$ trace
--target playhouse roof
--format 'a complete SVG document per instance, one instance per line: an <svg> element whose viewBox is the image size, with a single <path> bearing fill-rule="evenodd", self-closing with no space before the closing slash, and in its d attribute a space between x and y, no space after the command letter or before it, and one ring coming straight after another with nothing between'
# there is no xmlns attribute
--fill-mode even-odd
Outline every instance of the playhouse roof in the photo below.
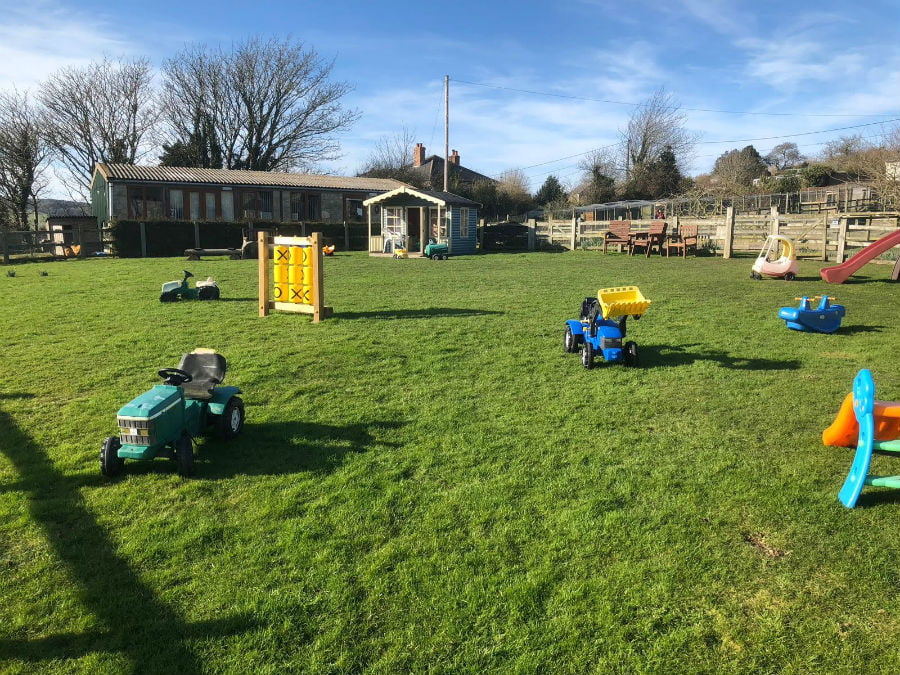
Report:
<svg viewBox="0 0 900 675"><path fill-rule="evenodd" d="M480 203L452 193L416 189L408 186L404 186L367 199L362 203L366 206L374 205L391 206L426 206L430 205L443 206L479 207Z"/></svg>

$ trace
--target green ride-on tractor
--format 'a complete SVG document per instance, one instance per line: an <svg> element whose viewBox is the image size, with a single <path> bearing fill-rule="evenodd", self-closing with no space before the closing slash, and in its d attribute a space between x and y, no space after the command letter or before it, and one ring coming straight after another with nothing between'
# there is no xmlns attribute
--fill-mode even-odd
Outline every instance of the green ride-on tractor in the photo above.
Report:
<svg viewBox="0 0 900 675"><path fill-rule="evenodd" d="M244 403L238 395L242 390L233 386L220 386L226 371L226 359L213 350L200 348L188 354L184 354L177 368L163 368L157 372L164 381L120 408L117 414L119 436L108 436L102 443L100 455L101 474L111 477L121 473L126 459L149 460L159 457L173 459L181 476L192 474L194 464L193 439L212 427L220 438L229 439L240 434L244 423Z"/></svg>
<svg viewBox="0 0 900 675"><path fill-rule="evenodd" d="M180 299L201 300L218 300L220 296L220 290L216 281L209 277L204 281L197 281L194 288L190 287L187 280L194 276L189 270L183 270L183 277L181 281L173 281L162 284L159 300L163 302L174 302Z"/></svg>

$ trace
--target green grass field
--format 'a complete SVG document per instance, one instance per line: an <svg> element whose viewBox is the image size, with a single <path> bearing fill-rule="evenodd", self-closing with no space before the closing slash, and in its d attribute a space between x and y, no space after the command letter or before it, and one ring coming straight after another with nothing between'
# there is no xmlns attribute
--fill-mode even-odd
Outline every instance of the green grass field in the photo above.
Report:
<svg viewBox="0 0 900 675"><path fill-rule="evenodd" d="M354 252L325 260L326 298L336 316L315 326L308 317L280 313L257 318L256 261L93 260L17 265L15 278L0 276L0 671L7 673L882 673L900 670L900 493L868 488L854 511L836 501L853 450L822 447L820 433L830 423L859 368L872 369L879 399L900 399L900 289L888 281L890 266L870 266L842 287L825 286L818 278L819 263L803 262L799 282L749 280L750 260L636 258L576 252L490 255L433 261L376 259ZM194 479L180 479L171 462L129 463L122 479L101 478L98 457L102 437L115 433L116 409L157 382L156 372L196 346L214 347L229 359L228 383L243 388L248 418L243 435L231 442L201 441ZM562 348L563 325L599 287L635 283L654 304L628 331L641 350L638 370L600 363L590 372ZM831 336L788 331L775 312L799 295L825 292L849 308L841 331ZM160 304L159 287L187 266L199 279L212 274L222 286L222 302ZM875 472L892 472L890 458L875 458Z"/></svg>

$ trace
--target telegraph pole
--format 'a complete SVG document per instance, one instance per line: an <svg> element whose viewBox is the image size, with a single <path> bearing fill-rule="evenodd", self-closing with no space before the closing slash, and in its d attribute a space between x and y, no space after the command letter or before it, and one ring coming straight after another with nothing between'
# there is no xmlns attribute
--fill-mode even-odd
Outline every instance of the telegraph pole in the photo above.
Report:
<svg viewBox="0 0 900 675"><path fill-rule="evenodd" d="M449 75L445 75L444 99L445 115L444 135L445 145L443 191L448 193L449 183Z"/></svg>

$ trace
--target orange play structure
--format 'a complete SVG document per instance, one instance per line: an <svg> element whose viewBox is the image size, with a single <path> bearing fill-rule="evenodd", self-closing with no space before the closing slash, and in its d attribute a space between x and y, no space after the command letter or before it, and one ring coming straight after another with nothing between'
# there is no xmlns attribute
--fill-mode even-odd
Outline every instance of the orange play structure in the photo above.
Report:
<svg viewBox="0 0 900 675"><path fill-rule="evenodd" d="M822 438L823 444L827 446L844 447L855 447L858 441L859 427L853 408L853 395L851 391L845 398L833 423L823 431ZM873 412L875 441L886 441L900 438L900 401L881 401L875 400Z"/></svg>

